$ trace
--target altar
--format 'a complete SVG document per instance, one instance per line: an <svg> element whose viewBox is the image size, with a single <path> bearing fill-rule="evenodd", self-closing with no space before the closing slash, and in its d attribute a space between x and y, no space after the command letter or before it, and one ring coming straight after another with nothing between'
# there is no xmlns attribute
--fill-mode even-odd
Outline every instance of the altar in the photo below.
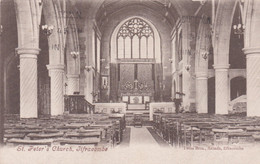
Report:
<svg viewBox="0 0 260 164"><path fill-rule="evenodd" d="M154 65L150 63L143 63L139 64L135 63L128 64L130 63L119 64L119 86L118 91L119 99L123 102L130 104L144 104L147 102L151 102L152 99L153 101L154 91L154 69Z"/></svg>

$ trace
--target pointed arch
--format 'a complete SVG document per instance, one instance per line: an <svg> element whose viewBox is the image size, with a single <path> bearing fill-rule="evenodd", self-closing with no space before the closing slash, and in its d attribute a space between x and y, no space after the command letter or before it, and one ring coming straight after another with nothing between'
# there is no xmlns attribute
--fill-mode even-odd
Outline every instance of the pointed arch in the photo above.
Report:
<svg viewBox="0 0 260 164"><path fill-rule="evenodd" d="M237 1L233 0L225 1L227 0L220 0L218 4L217 12L216 15L216 19L214 23L215 24L214 29L213 37L214 57L214 65L219 65L224 66L228 65L229 61L228 59L230 35L231 34L232 22L237 3Z"/></svg>
<svg viewBox="0 0 260 164"><path fill-rule="evenodd" d="M135 17L130 17L123 21L119 24L117 26L114 30L112 34L111 41L111 61L112 63L116 62L116 59L121 58L155 58L156 63L160 63L161 61L161 43L160 36L157 30L151 22L141 17L139 17L133 16ZM138 47L138 51L135 52L133 49L134 46ZM142 37L146 37L145 41L142 42ZM139 46L143 43L145 42L145 46ZM148 53L146 55L142 55L142 52ZM137 53L138 57L133 55ZM143 48L147 48L144 51ZM130 38L130 42L128 41ZM130 49L128 48L131 47ZM130 56L128 55L131 54Z"/></svg>

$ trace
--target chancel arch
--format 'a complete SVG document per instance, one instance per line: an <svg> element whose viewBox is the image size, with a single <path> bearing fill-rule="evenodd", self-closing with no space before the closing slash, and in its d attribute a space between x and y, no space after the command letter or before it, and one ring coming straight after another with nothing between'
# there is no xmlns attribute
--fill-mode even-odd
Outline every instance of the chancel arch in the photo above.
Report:
<svg viewBox="0 0 260 164"><path fill-rule="evenodd" d="M103 100L115 102L121 101L118 96L117 91L117 81L111 76L116 76L120 75L114 70L118 70L118 61L122 62L127 59L114 60L117 59L116 54L117 49L116 44L116 34L119 29L124 23L133 18L140 18L146 22L154 32L155 42L158 41L157 46L158 48L154 47L155 56L158 56L158 58L138 58L139 62L142 61L142 62L147 61L149 63L153 62L155 63L154 70L156 84L155 85L155 90L158 90L154 96L157 101L163 96L167 89L170 89L172 85L172 80L165 80L164 76L171 76L171 64L169 61L171 54L171 46L170 39L171 25L164 21L162 24L163 16L155 13L153 10L146 6L137 5L133 4L126 7L112 14L107 16L107 21L103 23L100 29L102 33L101 48L102 55L101 56L102 60L101 65L101 76L105 76L104 78L108 77L108 84L109 88L105 89L101 89L101 99ZM168 99L170 99L171 95L170 93ZM132 60L138 60L136 59L129 59Z"/></svg>

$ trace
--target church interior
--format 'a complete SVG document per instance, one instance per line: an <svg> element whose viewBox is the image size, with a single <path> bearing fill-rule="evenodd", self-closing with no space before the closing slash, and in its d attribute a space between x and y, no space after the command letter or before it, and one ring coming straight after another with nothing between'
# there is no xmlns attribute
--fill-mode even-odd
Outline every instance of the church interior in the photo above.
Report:
<svg viewBox="0 0 260 164"><path fill-rule="evenodd" d="M260 56L260 32L257 27L260 23L260 0L255 0L1 0L0 26L0 79L1 145L92 145L114 148L142 144L148 144L176 148L210 145L256 145L260 143Z"/></svg>

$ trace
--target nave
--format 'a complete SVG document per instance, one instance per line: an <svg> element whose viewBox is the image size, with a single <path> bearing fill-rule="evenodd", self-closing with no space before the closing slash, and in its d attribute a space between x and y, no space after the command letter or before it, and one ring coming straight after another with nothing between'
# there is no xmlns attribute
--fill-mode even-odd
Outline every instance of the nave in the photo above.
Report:
<svg viewBox="0 0 260 164"><path fill-rule="evenodd" d="M123 160L126 163L162 163L172 163L173 161L177 163L208 163L208 160L212 160L211 164L217 164L224 159L229 159L226 163L231 161L237 164L241 163L257 163L259 157L249 158L247 153L256 154L259 152L260 140L260 117L254 117L249 118L241 115L215 115L188 113L173 114L153 113L154 120L147 126L125 126L124 115L118 114L109 115L103 114L80 114L82 115L71 114L55 117L43 117L36 119L19 119L19 115L6 115L5 126L5 147L0 149L0 160L4 163L28 163L45 163L47 159L51 163L76 163L107 163L109 158L109 163L121 164ZM235 153L240 158L233 158ZM46 151L47 147L51 150Z"/></svg>
<svg viewBox="0 0 260 164"><path fill-rule="evenodd" d="M260 137L260 117L246 117L240 114L226 115L216 115L189 113L185 113L177 114L173 113L169 114L157 112L153 114L153 119L149 125L144 126L141 119L141 125L137 126L125 120L125 114L67 114L62 116L52 117L44 117L36 119L21 119L16 115L6 115L4 129L5 129L4 140L6 146L33 145L45 145L51 147L58 145L62 146L71 145L78 145L93 146L99 149L106 149L143 147L147 147L155 149L161 147L173 149L202 149L206 150L211 148L218 149L221 145L220 149L225 149L225 145L235 149L238 148L242 149L259 145Z"/></svg>

